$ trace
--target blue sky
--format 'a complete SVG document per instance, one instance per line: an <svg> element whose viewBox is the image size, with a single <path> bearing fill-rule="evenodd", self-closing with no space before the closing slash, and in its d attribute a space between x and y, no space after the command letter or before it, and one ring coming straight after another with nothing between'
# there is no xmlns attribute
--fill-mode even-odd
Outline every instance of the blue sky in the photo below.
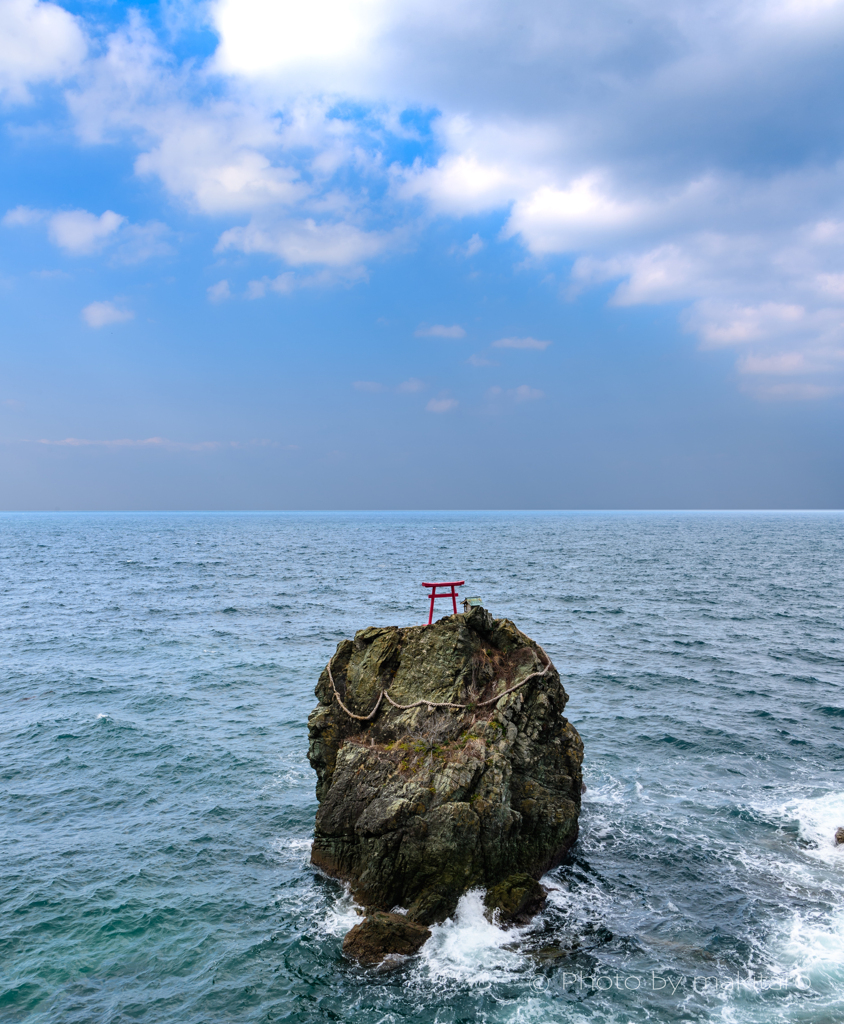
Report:
<svg viewBox="0 0 844 1024"><path fill-rule="evenodd" d="M0 508L668 508L841 507L844 503L844 115L844 0L509 2L498 0L225 0L148 4L0 0L0 190L0 292L4 309L0 365Z"/></svg>

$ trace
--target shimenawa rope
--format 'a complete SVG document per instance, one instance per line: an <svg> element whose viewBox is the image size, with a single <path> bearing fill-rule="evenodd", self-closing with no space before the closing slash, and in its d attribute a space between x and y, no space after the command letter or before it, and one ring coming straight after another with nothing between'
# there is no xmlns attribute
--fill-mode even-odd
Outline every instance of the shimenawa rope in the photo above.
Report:
<svg viewBox="0 0 844 1024"><path fill-rule="evenodd" d="M448 702L431 702L423 699L408 705L402 705L393 700L385 688L381 691L373 708L369 714L365 716L356 714L348 709L340 697L334 682L331 668L334 656L330 658L327 667L328 674L334 696L341 708L350 718L361 721L368 721L373 720L378 711L384 697L394 707L401 710L408 710L422 706L427 706L429 710L445 707L464 710L471 706L476 708L490 705L522 687L532 679L546 675L552 667L551 660L541 646L537 645L546 662L545 667L540 671L529 674L525 679L491 698L473 705Z"/></svg>

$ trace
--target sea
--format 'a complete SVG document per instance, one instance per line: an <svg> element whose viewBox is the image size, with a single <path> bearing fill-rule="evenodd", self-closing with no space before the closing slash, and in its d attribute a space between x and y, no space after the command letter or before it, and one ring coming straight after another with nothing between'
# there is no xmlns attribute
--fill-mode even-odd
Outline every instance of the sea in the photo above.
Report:
<svg viewBox="0 0 844 1024"><path fill-rule="evenodd" d="M33 1024L241 1024L335 1022L354 1024L676 1024L831 1024L844 1021L844 848L833 837L844 821L844 513L565 513L545 512L167 513L9 513L0 515L0 1021ZM566 713L583 737L585 781L580 837L564 864L547 874L548 907L526 927L505 931L484 919L480 892L465 894L453 918L436 927L419 955L385 969L363 968L342 956L342 935L360 919L349 890L308 863L315 811L315 777L307 761L307 723L317 678L339 641L366 626L426 622L424 581L465 580L462 596L479 596L496 617L508 617L550 653L569 696Z"/></svg>

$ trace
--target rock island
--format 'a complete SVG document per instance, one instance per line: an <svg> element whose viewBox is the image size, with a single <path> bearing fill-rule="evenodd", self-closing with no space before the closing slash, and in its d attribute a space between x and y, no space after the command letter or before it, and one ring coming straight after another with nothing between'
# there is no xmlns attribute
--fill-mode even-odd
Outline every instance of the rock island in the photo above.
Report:
<svg viewBox="0 0 844 1024"><path fill-rule="evenodd" d="M576 729L562 716L568 699L554 666L541 647L506 619L495 619L481 606L425 626L368 628L341 642L317 684L318 703L309 719L309 759L316 772L318 802L311 861L329 875L348 881L356 898L368 916L345 937L344 952L364 962L377 962L389 954L413 954L430 934L428 926L452 915L463 892L483 886L489 913L503 925L524 922L542 906L545 892L537 879L560 862L577 837L581 787L582 744Z"/></svg>

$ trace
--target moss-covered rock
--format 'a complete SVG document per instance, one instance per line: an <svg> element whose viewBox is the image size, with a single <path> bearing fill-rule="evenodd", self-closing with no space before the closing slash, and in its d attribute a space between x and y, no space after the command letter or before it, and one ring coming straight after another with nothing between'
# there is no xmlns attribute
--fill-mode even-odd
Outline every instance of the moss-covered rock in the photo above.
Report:
<svg viewBox="0 0 844 1024"><path fill-rule="evenodd" d="M522 873L517 873L508 877L488 890L484 902L487 909L487 916L496 923L505 926L510 924L521 925L528 923L546 904L547 890L532 876Z"/></svg>
<svg viewBox="0 0 844 1024"><path fill-rule="evenodd" d="M408 908L407 921L428 925L452 915L461 894L474 887L494 888L514 874L536 879L560 861L577 837L581 787L582 742L573 726L563 716L567 698L556 671L538 646L506 619L495 620L481 607L447 617L430 626L369 628L340 643L330 665L334 686L324 669L316 689L319 702L309 719L309 758L317 774L318 808L311 861L329 874L349 881L355 896L369 912ZM351 713L367 716L385 689L394 702L404 705L425 701L466 705L459 708L396 708L384 697L372 721L358 721L343 711L333 689ZM525 914L530 897L525 886Z"/></svg>

